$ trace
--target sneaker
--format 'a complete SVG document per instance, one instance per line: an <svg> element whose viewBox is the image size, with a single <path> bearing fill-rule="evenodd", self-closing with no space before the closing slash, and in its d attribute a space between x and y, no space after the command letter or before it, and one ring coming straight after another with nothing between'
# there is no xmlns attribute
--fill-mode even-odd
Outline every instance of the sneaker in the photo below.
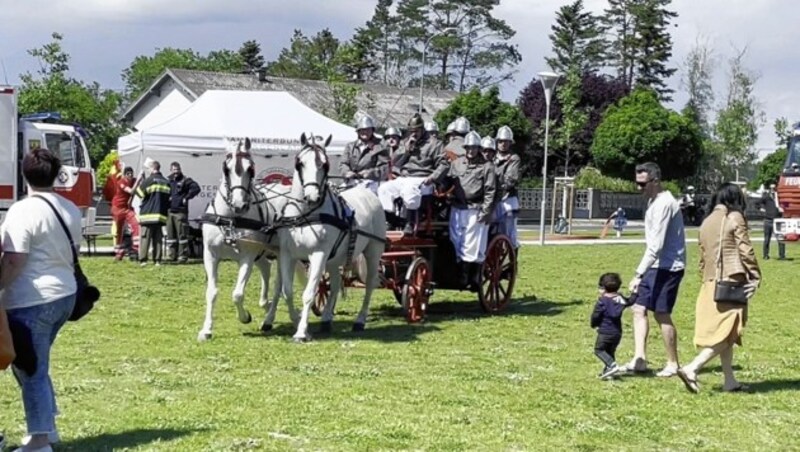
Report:
<svg viewBox="0 0 800 452"><path fill-rule="evenodd" d="M160 262L157 262L153 265L157 267L161 266L161 263Z"/></svg>
<svg viewBox="0 0 800 452"><path fill-rule="evenodd" d="M140 267L144 267L147 266L148 262L147 264L147 261L143 261L139 263Z"/></svg>
<svg viewBox="0 0 800 452"><path fill-rule="evenodd" d="M177 260L178 264L184 264L188 262L188 258L184 257L182 257Z"/></svg>
<svg viewBox="0 0 800 452"><path fill-rule="evenodd" d="M57 430L52 432L48 433L48 441L52 444L56 444L60 442L60 437ZM22 440L22 444L23 446L28 445L31 439L31 435L26 435ZM2 450L1 446L0 450Z"/></svg>
<svg viewBox="0 0 800 452"><path fill-rule="evenodd" d="M621 369L618 365L614 364L613 365L607 368L600 376L601 379L608 379L613 377L618 373L619 373Z"/></svg>
<svg viewBox="0 0 800 452"><path fill-rule="evenodd" d="M621 368L626 372L639 373L643 373L648 371L647 364L645 360L641 358L636 358Z"/></svg>

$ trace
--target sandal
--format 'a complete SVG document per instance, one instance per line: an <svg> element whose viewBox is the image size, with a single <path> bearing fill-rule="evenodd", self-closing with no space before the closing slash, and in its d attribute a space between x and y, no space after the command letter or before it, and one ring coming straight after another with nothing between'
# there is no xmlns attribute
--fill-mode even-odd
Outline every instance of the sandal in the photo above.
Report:
<svg viewBox="0 0 800 452"><path fill-rule="evenodd" d="M675 367L665 367L655 375L658 377L663 378L669 378L677 375L678 371L679 370Z"/></svg>
<svg viewBox="0 0 800 452"><path fill-rule="evenodd" d="M685 371L681 368L676 370L676 374L681 380L688 391L694 394L700 393L699 385L696 378L689 378Z"/></svg>

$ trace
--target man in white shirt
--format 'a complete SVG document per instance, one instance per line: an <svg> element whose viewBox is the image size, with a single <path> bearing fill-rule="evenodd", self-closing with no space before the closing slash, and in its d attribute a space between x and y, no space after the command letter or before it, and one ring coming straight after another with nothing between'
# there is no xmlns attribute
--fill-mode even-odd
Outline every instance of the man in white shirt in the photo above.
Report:
<svg viewBox="0 0 800 452"><path fill-rule="evenodd" d="M634 276L629 285L629 289L637 294L635 304L632 309L634 318L633 324L635 353L633 359L626 367L627 371L642 372L647 371L646 348L649 329L648 311L652 311L656 320L660 326L666 349L667 364L656 376L665 377L676 376L678 367L677 334L671 316L677 297L679 288L684 272L686 259L684 226L680 205L673 195L661 185L661 171L657 164L650 162L636 166L636 183L641 191L650 199L645 216L645 227L646 249Z"/></svg>

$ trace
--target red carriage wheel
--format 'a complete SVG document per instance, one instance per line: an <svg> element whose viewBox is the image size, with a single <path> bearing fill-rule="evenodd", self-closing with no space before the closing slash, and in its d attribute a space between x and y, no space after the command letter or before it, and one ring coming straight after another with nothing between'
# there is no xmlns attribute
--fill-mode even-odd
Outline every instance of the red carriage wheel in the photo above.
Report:
<svg viewBox="0 0 800 452"><path fill-rule="evenodd" d="M325 271L320 281L311 308L313 313L317 316L321 316L325 306L330 296L331 287L330 286L330 275Z"/></svg>
<svg viewBox="0 0 800 452"><path fill-rule="evenodd" d="M496 313L502 311L510 301L515 283L517 272L516 252L507 236L501 234L494 237L488 245L486 252L486 258L482 266L480 289L478 293L481 308L488 313Z"/></svg>
<svg viewBox="0 0 800 452"><path fill-rule="evenodd" d="M419 322L424 319L430 294L431 280L431 275L429 265L426 259L422 257L417 257L412 262L406 274L406 282L402 290L402 305L408 322L413 323Z"/></svg>

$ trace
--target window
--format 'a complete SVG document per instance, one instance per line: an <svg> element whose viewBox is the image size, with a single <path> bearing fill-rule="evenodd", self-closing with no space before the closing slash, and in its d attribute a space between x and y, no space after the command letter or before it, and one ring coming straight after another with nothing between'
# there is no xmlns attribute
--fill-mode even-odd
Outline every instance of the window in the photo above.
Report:
<svg viewBox="0 0 800 452"><path fill-rule="evenodd" d="M45 137L47 149L56 154L60 159L63 166L75 166L75 160L73 150L73 142L70 136L65 133L60 134L46 134Z"/></svg>

